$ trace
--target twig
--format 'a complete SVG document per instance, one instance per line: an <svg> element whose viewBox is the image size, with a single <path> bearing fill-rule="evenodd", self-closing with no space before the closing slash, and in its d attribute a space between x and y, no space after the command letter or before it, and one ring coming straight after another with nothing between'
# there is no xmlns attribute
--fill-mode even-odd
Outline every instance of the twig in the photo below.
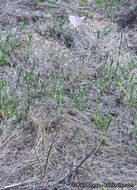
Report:
<svg viewBox="0 0 137 190"><path fill-rule="evenodd" d="M7 142L15 135L16 135L16 131L14 131L14 133L8 138L6 140L0 147L1 150Z"/></svg>
<svg viewBox="0 0 137 190"><path fill-rule="evenodd" d="M34 178L34 179L23 181L25 182L16 183L2 187L0 187L0 190L11 190L11 188L13 188L23 185L27 184L25 183L30 183L34 181L40 180L40 178Z"/></svg>
<svg viewBox="0 0 137 190"><path fill-rule="evenodd" d="M121 53L121 49L122 45L123 37L124 28L122 28L120 37L120 41L118 53L117 58L117 66L116 71L117 71L119 64L119 57Z"/></svg>
<svg viewBox="0 0 137 190"><path fill-rule="evenodd" d="M104 138L99 145L96 153L95 154L95 155L92 160L92 166L94 161L94 160L98 153L101 147L104 143Z"/></svg>
<svg viewBox="0 0 137 190"><path fill-rule="evenodd" d="M94 157L92 161L92 164L94 160L101 147L104 142L104 140L102 140L98 147L99 148L94 148L84 159L85 160L82 160L80 164L73 170L70 171L69 174L68 174L62 179L58 182L58 184L65 183L63 184L67 183L70 183L72 177L81 166L92 154L96 149L97 149L97 152Z"/></svg>
<svg viewBox="0 0 137 190"><path fill-rule="evenodd" d="M53 140L51 145L49 149L46 161L44 174L44 176L46 172L48 167L48 162L51 151L55 141L57 134L58 133L56 133Z"/></svg>
<svg viewBox="0 0 137 190"><path fill-rule="evenodd" d="M74 172L76 172L81 165L87 160L96 149L95 147L90 153L91 154L87 155L85 159L75 168ZM104 142L104 140L102 140L98 147L97 151L94 157L93 156L92 164L94 160L97 155L97 154L99 151L101 147Z"/></svg>
<svg viewBox="0 0 137 190"><path fill-rule="evenodd" d="M18 3L16 4L21 5L29 6L30 5L31 6L40 7L44 9L46 7L55 8L59 7L58 6L46 4L42 4L32 3L22 3L24 4L20 3L22 4Z"/></svg>
<svg viewBox="0 0 137 190"><path fill-rule="evenodd" d="M96 149L95 147L90 153L90 154L86 156L84 160L74 169L74 173L79 169L77 168L81 168L80 167L91 155Z"/></svg>

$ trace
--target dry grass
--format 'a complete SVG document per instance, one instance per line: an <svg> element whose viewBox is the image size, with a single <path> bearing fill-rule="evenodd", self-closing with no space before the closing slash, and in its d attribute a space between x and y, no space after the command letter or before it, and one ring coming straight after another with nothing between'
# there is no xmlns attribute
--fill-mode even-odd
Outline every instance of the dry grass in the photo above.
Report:
<svg viewBox="0 0 137 190"><path fill-rule="evenodd" d="M119 183L123 184L128 183L134 186L131 189L135 190L137 186L136 162L137 152L137 68L137 40L136 26L137 28L135 1L117 1L107 4L107 1L73 1L43 2L39 3L35 1L29 2L25 1L2 1L0 11L0 32L1 36L0 41L0 146L1 150L0 159L1 166L0 173L0 189L33 189L37 190L54 189L78 189L78 187L73 187L74 183L93 183L104 184L99 189L108 189L104 183ZM85 20L79 28L74 28L68 20L69 15L86 16ZM128 15L121 13L129 7ZM12 24L8 24L9 18Z"/></svg>

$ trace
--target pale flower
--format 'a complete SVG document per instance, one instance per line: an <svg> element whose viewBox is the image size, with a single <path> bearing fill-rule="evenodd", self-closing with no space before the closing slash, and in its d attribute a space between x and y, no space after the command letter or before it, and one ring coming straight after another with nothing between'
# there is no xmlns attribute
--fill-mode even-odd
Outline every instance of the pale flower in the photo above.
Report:
<svg viewBox="0 0 137 190"><path fill-rule="evenodd" d="M74 27L79 27L81 25L85 18L84 16L82 17L78 17L71 15L69 15L69 20Z"/></svg>

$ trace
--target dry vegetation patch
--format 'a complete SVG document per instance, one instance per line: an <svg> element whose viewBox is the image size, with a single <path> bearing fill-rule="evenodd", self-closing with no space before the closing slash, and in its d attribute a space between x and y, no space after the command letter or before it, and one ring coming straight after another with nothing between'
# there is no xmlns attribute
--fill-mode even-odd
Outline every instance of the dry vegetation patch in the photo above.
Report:
<svg viewBox="0 0 137 190"><path fill-rule="evenodd" d="M112 185L116 184L131 185L130 189L135 190L137 186L137 69L137 6L135 0L130 1L82 0L71 1L59 0L50 0L46 1L38 0L29 1L23 0L18 0L14 1L9 0L5 1L1 1L0 14L0 166L0 189L33 189L37 190L54 189L84 189L75 185L79 183L84 183L85 189L89 189L88 185L97 184L101 186L95 189L110 189L105 187L106 183ZM72 15L85 18L79 27L73 27L68 17ZM118 187L115 189L122 189Z"/></svg>

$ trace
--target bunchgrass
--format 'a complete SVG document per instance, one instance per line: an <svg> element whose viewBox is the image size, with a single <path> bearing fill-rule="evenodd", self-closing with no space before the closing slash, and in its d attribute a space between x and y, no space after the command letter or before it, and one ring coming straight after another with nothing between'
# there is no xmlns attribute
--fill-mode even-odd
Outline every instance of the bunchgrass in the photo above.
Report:
<svg viewBox="0 0 137 190"><path fill-rule="evenodd" d="M101 116L101 115L98 109L96 109L95 116L95 121L96 125L100 128L98 129L105 130L107 132L109 128L112 118L111 113L111 108L107 109L109 110L103 115L105 116Z"/></svg>
<svg viewBox="0 0 137 190"><path fill-rule="evenodd" d="M12 117L15 112L18 102L17 98L16 97L16 93L13 91L15 90L13 90L9 92L8 87L7 81L6 80L2 80L1 82L0 80L0 112L3 118L8 118Z"/></svg>
<svg viewBox="0 0 137 190"><path fill-rule="evenodd" d="M22 42L19 42L19 38L14 37L16 38L13 41L12 36L13 24L11 23L9 23L9 27L8 32L5 38L3 36L1 32L0 35L0 66L3 66L7 64L7 62L6 58L8 58L12 53L13 55L14 50L18 47L22 45Z"/></svg>

